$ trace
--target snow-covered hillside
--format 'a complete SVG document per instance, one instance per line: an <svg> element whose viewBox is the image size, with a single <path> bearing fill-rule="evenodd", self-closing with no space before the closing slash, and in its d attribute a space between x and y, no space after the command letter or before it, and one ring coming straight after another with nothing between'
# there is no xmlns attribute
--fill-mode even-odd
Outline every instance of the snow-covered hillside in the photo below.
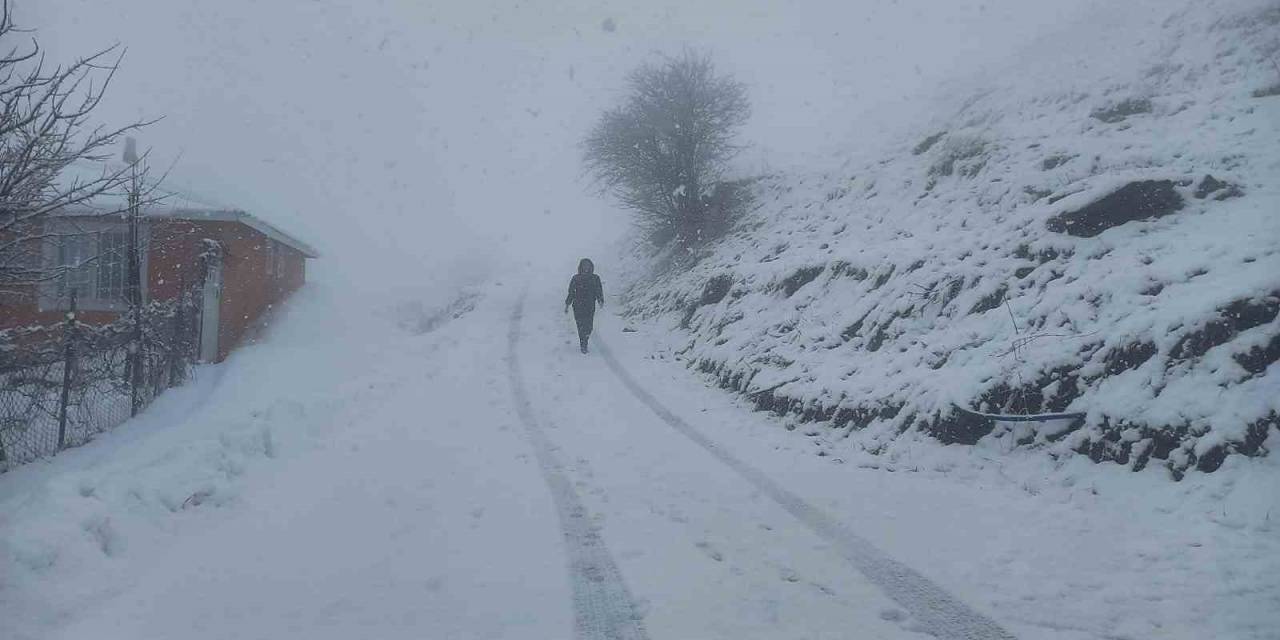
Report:
<svg viewBox="0 0 1280 640"><path fill-rule="evenodd" d="M759 408L827 424L872 451L890 452L926 435L942 441L1042 448L1051 456L1075 452L1139 469L1164 465L1175 477L1237 463L1230 454L1260 455L1280 421L1280 184L1280 2L1240 0L1172 5L1146 3L1144 29L1093 22L1046 38L1004 70L985 75L979 88L958 97L937 121L916 123L914 136L875 154L862 150L800 170L774 173L756 181L757 206L731 235L709 248L690 269L669 269L637 281L629 292L629 314L686 328L673 353L753 400ZM994 413L1084 412L1084 420L1047 423L993 423L966 417L956 406Z"/></svg>

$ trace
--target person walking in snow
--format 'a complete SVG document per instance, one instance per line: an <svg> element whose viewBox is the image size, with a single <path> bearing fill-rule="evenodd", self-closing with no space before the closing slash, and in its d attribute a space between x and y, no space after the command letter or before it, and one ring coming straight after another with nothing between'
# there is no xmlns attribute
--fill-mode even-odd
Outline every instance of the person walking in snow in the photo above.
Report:
<svg viewBox="0 0 1280 640"><path fill-rule="evenodd" d="M601 279L594 272L594 264L590 259L584 258L579 261L578 272L571 279L565 303L566 314L572 305L579 335L581 352L585 354L588 350L588 341L593 328L593 321L597 301L602 308L604 303Z"/></svg>

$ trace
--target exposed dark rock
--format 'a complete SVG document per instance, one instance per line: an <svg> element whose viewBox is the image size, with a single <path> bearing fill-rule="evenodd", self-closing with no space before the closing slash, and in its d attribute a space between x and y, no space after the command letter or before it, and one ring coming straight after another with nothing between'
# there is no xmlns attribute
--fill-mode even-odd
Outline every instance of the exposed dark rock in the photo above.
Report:
<svg viewBox="0 0 1280 640"><path fill-rule="evenodd" d="M835 414L832 421L834 428L848 428L851 430L859 430L864 428L869 425L874 416L872 412L863 407L841 407Z"/></svg>
<svg viewBox="0 0 1280 640"><path fill-rule="evenodd" d="M1060 154L1057 154L1044 158L1041 163L1041 170L1051 170L1066 163L1075 157L1075 156Z"/></svg>
<svg viewBox="0 0 1280 640"><path fill-rule="evenodd" d="M843 331L842 330L841 337L846 341L858 336L859 336L864 323L871 312L868 312Z"/></svg>
<svg viewBox="0 0 1280 640"><path fill-rule="evenodd" d="M979 300L969 311L970 315L983 313L995 309L1004 301L1007 290L1007 286L1001 285L997 290Z"/></svg>
<svg viewBox="0 0 1280 640"><path fill-rule="evenodd" d="M1218 445L1203 453L1198 459L1196 465L1197 470L1204 472L1212 472L1217 470L1225 460L1228 452L1226 445Z"/></svg>
<svg viewBox="0 0 1280 640"><path fill-rule="evenodd" d="M1104 437L1103 439L1091 441L1081 447L1082 451L1093 461L1099 463L1108 461L1126 465L1130 462L1131 444L1118 442Z"/></svg>
<svg viewBox="0 0 1280 640"><path fill-rule="evenodd" d="M1244 192L1238 185L1216 179L1212 175L1206 174L1196 188L1193 195L1198 199L1203 199L1213 194L1214 199L1219 201L1242 196Z"/></svg>
<svg viewBox="0 0 1280 640"><path fill-rule="evenodd" d="M1131 470L1135 472L1141 471L1146 468L1152 456L1152 446L1150 440L1141 440L1133 444L1132 449L1137 449L1141 447L1132 461Z"/></svg>
<svg viewBox="0 0 1280 640"><path fill-rule="evenodd" d="M1081 395L1082 391L1079 386L1079 377L1073 368L1065 366L1053 370L1045 374L1041 379L1036 381L1036 388L1041 391L1054 381L1058 383L1055 393L1044 400L1042 411L1055 413L1065 411L1069 405ZM1060 437L1069 432L1063 432L1055 436ZM1051 435L1050 440L1055 438Z"/></svg>
<svg viewBox="0 0 1280 640"><path fill-rule="evenodd" d="M944 308L960 294L963 289L964 281L961 277L954 277L949 280L949 283L939 299L939 306Z"/></svg>
<svg viewBox="0 0 1280 640"><path fill-rule="evenodd" d="M871 337L867 344L867 350L873 352L878 351L888 339L888 335L885 326L878 326L875 332Z"/></svg>
<svg viewBox="0 0 1280 640"><path fill-rule="evenodd" d="M709 279L705 285L700 297L700 304L704 305L717 304L725 298L731 289L733 282L732 276L728 274L720 274Z"/></svg>
<svg viewBox="0 0 1280 640"><path fill-rule="evenodd" d="M1212 448L1200 456L1196 462L1196 469L1203 472L1212 472L1217 470L1224 462L1228 454L1234 453L1251 457L1267 454L1267 450L1262 446L1266 439L1271 429L1280 429L1280 414L1272 412L1247 426L1246 435L1243 441L1219 445Z"/></svg>
<svg viewBox="0 0 1280 640"><path fill-rule="evenodd" d="M1204 355L1209 349L1227 342L1233 335L1230 323L1225 319L1219 318L1210 321L1201 327L1184 335L1175 345L1171 352L1171 361L1191 359Z"/></svg>
<svg viewBox="0 0 1280 640"><path fill-rule="evenodd" d="M1258 456L1268 454L1267 450L1263 445L1272 429L1280 431L1280 413L1272 411L1267 415L1252 423L1246 428L1246 435L1243 441L1234 445L1235 452L1248 456Z"/></svg>
<svg viewBox="0 0 1280 640"><path fill-rule="evenodd" d="M879 288L886 284L893 274L896 268L895 266L890 266L890 268L879 275L874 282L871 291Z"/></svg>
<svg viewBox="0 0 1280 640"><path fill-rule="evenodd" d="M913 148L912 153L917 156L925 153L935 145L947 133L944 131L928 136Z"/></svg>
<svg viewBox="0 0 1280 640"><path fill-rule="evenodd" d="M954 408L950 412L939 416L934 420L922 426L927 433L945 444L962 444L971 445L975 444L983 437L991 433L995 425L994 421Z"/></svg>
<svg viewBox="0 0 1280 640"><path fill-rule="evenodd" d="M1153 459L1166 461L1165 466L1175 480L1181 480L1190 467L1206 473L1216 471L1230 454L1253 456L1267 455L1267 450L1262 446L1271 429L1280 429L1280 416L1273 412L1247 426L1244 440L1214 447L1198 456L1191 449L1195 438L1204 433L1191 430L1186 424L1155 427L1148 425L1136 424L1123 420L1115 421L1105 418L1092 435L1079 443L1074 450L1089 457L1093 462L1112 462L1131 465L1132 471L1141 471ZM1178 449L1186 453L1185 462L1175 464L1169 456ZM1134 430L1139 436L1135 439L1122 437L1123 432Z"/></svg>
<svg viewBox="0 0 1280 640"><path fill-rule="evenodd" d="M1129 183L1079 210L1061 213L1049 219L1046 226L1049 230L1079 237L1093 237L1108 229L1131 221L1168 215L1183 207L1183 200L1176 190L1171 180L1147 180Z"/></svg>
<svg viewBox="0 0 1280 640"><path fill-rule="evenodd" d="M1134 471L1142 470L1153 460L1162 460L1174 480L1181 480L1189 468L1208 473L1217 470L1229 455L1260 456L1268 453L1263 445L1272 429L1280 429L1280 415L1272 412L1248 426L1243 440L1212 449L1199 456L1192 453L1191 444L1202 432L1194 432L1187 424L1154 426L1106 417L1071 449L1097 463L1110 462L1129 466ZM734 370L729 363L704 360L695 364L698 370L714 378L719 386L746 394L757 410L769 412L778 416L791 416L800 422L829 421L833 428L862 429L877 420L893 420L899 417L905 405L881 399L853 406L841 403L829 405L788 396L782 389L786 383L748 393L750 381L758 371L749 369ZM1044 374L1040 379L1020 390L1001 384L977 400L987 410L998 413L1019 413L1060 412L1078 395L1076 374L1070 367L1063 367ZM994 421L955 409L949 413L919 421L914 414L900 420L902 430L915 426L946 444L974 444L994 430ZM1033 446L1037 441L1056 442L1081 429L1085 422L1076 419L1053 431L1040 430L1018 440L1019 446ZM1042 390L1055 381L1059 386L1054 396L1041 404ZM1176 464L1169 460L1175 449L1185 452L1184 462ZM1131 430L1137 433L1137 437L1126 437Z"/></svg>
<svg viewBox="0 0 1280 640"><path fill-rule="evenodd" d="M850 263L843 261L837 261L832 263L831 267L832 277L848 276L858 281L865 280L869 275L866 269L852 266Z"/></svg>
<svg viewBox="0 0 1280 640"><path fill-rule="evenodd" d="M791 296L802 287L817 278L824 270L824 266L813 266L799 269L786 278L781 284L781 287L787 297Z"/></svg>
<svg viewBox="0 0 1280 640"><path fill-rule="evenodd" d="M1011 415L1016 414L1033 414L1042 412L1042 400L1041 387L1035 384L1027 385L1021 388L1014 388L1004 382L981 394L978 401L978 407L984 411L994 413Z"/></svg>
<svg viewBox="0 0 1280 640"><path fill-rule="evenodd" d="M1149 113L1153 110L1151 100L1144 98L1130 98L1120 102L1094 110L1089 116L1106 123L1116 123L1134 115Z"/></svg>
<svg viewBox="0 0 1280 640"><path fill-rule="evenodd" d="M1264 298L1236 300L1220 310L1218 317L1206 323L1200 328L1187 333L1175 345L1171 352L1171 361L1198 358L1214 347L1226 343L1242 331L1272 322L1280 311L1280 292L1274 292Z"/></svg>
<svg viewBox="0 0 1280 640"><path fill-rule="evenodd" d="M1256 375L1262 374L1272 364L1280 359L1280 335L1273 335L1265 346L1256 346L1246 352L1234 354L1233 358L1239 365L1251 374Z"/></svg>
<svg viewBox="0 0 1280 640"><path fill-rule="evenodd" d="M1236 331L1242 331L1266 324L1273 321L1280 312L1280 291L1274 291L1261 299L1243 299L1234 301L1222 310L1223 315L1232 321Z"/></svg>
<svg viewBox="0 0 1280 640"><path fill-rule="evenodd" d="M1280 96L1280 82L1254 90L1251 95L1256 98L1260 98Z"/></svg>
<svg viewBox="0 0 1280 640"><path fill-rule="evenodd" d="M1052 191L1047 189L1039 189L1029 186L1025 186L1022 191L1033 199L1031 201L1035 201L1046 198L1052 195Z"/></svg>
<svg viewBox="0 0 1280 640"><path fill-rule="evenodd" d="M1154 356L1157 351L1156 346L1150 342L1138 342L1125 345L1110 351L1104 358L1105 369L1104 376L1113 376L1128 370L1136 369Z"/></svg>
<svg viewBox="0 0 1280 640"><path fill-rule="evenodd" d="M689 304L686 309L679 326L683 329L689 329L692 319L698 308L698 304Z"/></svg>
<svg viewBox="0 0 1280 640"><path fill-rule="evenodd" d="M1179 427L1154 430L1143 435L1152 438L1152 456L1157 459L1167 460L1170 454L1179 447L1183 440L1187 437L1188 429L1184 425Z"/></svg>
<svg viewBox="0 0 1280 640"><path fill-rule="evenodd" d="M1062 257L1067 258L1071 257L1074 253L1069 249L1060 251L1052 247L1048 247L1039 252L1036 257L1041 264L1044 264Z"/></svg>
<svg viewBox="0 0 1280 640"><path fill-rule="evenodd" d="M1195 442L1205 433L1186 424L1143 424L1144 415L1093 416L1086 427L1082 421L1047 423L1017 438L1017 446L1039 447L1058 441L1053 451L1065 445L1096 462L1114 462L1139 471L1157 460L1175 479L1193 471L1216 472L1231 455L1266 455L1264 444L1273 429L1280 429L1280 417L1272 413L1249 424L1240 439L1194 454ZM777 371L793 363L775 354L766 354L749 362L702 360L695 366L720 386L746 395L756 408L800 422L826 422L837 428L862 429L877 421L901 429L916 428L947 444L973 444L994 431L992 421L955 411L938 417L906 410L902 402L888 397L815 401L812 397L790 394L785 384L752 391L752 381L762 370ZM1149 340L1142 339L1106 348L1101 340L1064 347L1074 364L1060 366L1022 384L1005 382L992 387L966 405L999 414L1062 413L1099 379L1135 369L1164 354ZM1280 312L1280 289L1258 297L1233 301L1197 325L1180 329L1181 337L1168 352L1170 362L1200 357L1216 346L1230 343L1241 331L1265 332L1252 348L1231 345L1233 359L1252 375L1259 375L1280 358L1280 334L1275 323ZM843 331L842 338L865 337L867 351L899 348L897 320L914 311L908 308L891 315L882 309L869 312ZM686 325L702 305L716 303L735 293L733 275L723 274L707 281L697 299L675 293L662 297L662 306L684 310ZM1012 251L1024 260L1059 259L1057 252L1035 253L1025 244ZM945 369L948 353L928 351L919 366ZM831 274L866 278L865 272L838 261L830 265ZM965 284L958 277L935 282L936 291L960 291ZM1079 368L1079 361L1101 364L1101 373L1082 380ZM791 293L820 276L823 267L810 267ZM697 316L704 338L722 326L710 326L710 316ZM1004 292L986 302L989 311L1000 305ZM871 274L883 284L892 272ZM715 323L734 321L717 313Z"/></svg>
<svg viewBox="0 0 1280 640"><path fill-rule="evenodd" d="M1035 266L1025 266L1019 268L1015 270L1015 277L1019 279L1023 279L1024 278L1035 270Z"/></svg>
<svg viewBox="0 0 1280 640"><path fill-rule="evenodd" d="M928 173L931 176L948 176L957 175L970 178L977 176L985 166L986 158L987 144L979 138L964 138L958 139L952 138L944 147L941 154L931 166Z"/></svg>

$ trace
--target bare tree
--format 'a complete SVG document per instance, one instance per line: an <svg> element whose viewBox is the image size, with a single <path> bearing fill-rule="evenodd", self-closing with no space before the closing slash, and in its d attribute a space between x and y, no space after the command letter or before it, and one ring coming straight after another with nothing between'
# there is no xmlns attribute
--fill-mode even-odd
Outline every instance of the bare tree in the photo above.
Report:
<svg viewBox="0 0 1280 640"><path fill-rule="evenodd" d="M137 122L115 128L92 124L90 118L109 87L124 53L117 44L66 65L49 67L35 38L14 25L8 0L4 0L0 10L0 60L0 296L20 294L38 284L59 277L61 268L47 265L41 259L41 244L66 232L50 229L44 223L49 216L63 208L86 204L105 193L122 191L136 172L132 166L110 168L100 161L96 170L68 175L67 169L77 162L106 160L110 148L123 135L151 123ZM102 211L103 215L120 212Z"/></svg>
<svg viewBox="0 0 1280 640"><path fill-rule="evenodd" d="M727 163L739 149L733 137L750 114L745 86L729 77L717 74L708 55L687 50L679 56L663 58L660 62L643 64L627 77L628 95L623 105L606 111L583 142L585 166L603 192L612 193L624 207L636 213L636 223L651 242L658 246L676 245L686 249L722 234L750 201L743 183L723 181Z"/></svg>

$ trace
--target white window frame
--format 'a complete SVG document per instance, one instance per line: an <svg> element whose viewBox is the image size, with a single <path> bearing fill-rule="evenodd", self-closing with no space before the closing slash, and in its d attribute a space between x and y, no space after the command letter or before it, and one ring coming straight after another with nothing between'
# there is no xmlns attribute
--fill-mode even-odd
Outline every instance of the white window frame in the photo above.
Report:
<svg viewBox="0 0 1280 640"><path fill-rule="evenodd" d="M284 244L274 240L272 240L274 247L275 245L273 269L275 280L283 280L285 276L287 251L290 250Z"/></svg>
<svg viewBox="0 0 1280 640"><path fill-rule="evenodd" d="M78 310L93 311L123 311L127 309L127 254L107 258L114 263L122 264L121 268L125 273L118 296L100 296L100 266L104 257L101 253L101 237L104 232L124 233L125 237L121 249L127 250L128 235L128 223L115 217L111 219L54 218L46 222L46 238L42 251L44 265L51 270L60 267L59 249L65 236L88 243L87 260L83 267L86 293L77 295L76 302ZM70 296L63 286L63 279L61 275L42 284L38 298L40 311L66 311L70 304ZM139 228L141 285L143 304L149 300L148 282L149 228L145 221Z"/></svg>
<svg viewBox="0 0 1280 640"><path fill-rule="evenodd" d="M278 279L277 265L278 253L280 249L276 241L268 237L264 239L265 268L265 276L273 280Z"/></svg>

